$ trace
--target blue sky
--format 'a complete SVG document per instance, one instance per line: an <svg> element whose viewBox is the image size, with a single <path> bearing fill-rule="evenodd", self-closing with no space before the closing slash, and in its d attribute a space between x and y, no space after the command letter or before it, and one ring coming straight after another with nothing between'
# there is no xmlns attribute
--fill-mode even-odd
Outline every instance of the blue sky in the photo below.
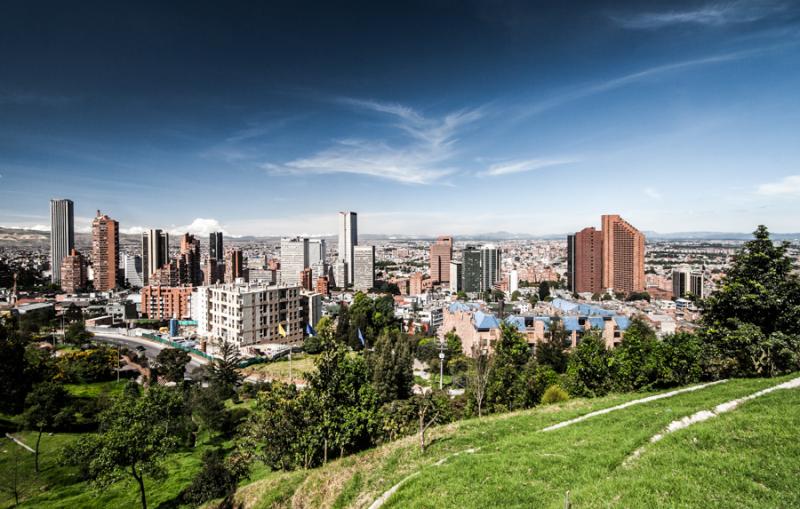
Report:
<svg viewBox="0 0 800 509"><path fill-rule="evenodd" d="M592 3L464 2L437 0L420 2L310 3L293 1L231 6L220 3L144 4L9 2L0 18L0 226L47 226L49 197L69 197L75 201L78 228L85 229L97 208L119 220L124 232L154 227L203 233L218 228L236 236L335 232L337 210L358 210L361 233L467 234L496 231L538 234L567 232L598 223L601 213L620 213L640 229L660 231L750 231L761 222L778 232L800 231L800 7L796 2L770 1Z"/></svg>

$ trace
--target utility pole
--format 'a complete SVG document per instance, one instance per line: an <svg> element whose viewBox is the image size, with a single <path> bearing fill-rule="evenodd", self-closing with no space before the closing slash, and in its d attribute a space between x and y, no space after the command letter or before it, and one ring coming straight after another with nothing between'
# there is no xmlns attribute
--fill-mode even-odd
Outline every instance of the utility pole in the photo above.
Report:
<svg viewBox="0 0 800 509"><path fill-rule="evenodd" d="M442 390L443 386L443 363L445 356L444 350L445 346L445 342L443 337L439 344L440 350L439 354L440 366L440 370L439 389Z"/></svg>

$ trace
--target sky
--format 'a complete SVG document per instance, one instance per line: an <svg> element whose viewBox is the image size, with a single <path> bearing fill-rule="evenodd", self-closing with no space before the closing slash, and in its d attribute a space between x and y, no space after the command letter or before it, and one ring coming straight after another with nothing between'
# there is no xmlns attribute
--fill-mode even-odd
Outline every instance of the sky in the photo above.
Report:
<svg viewBox="0 0 800 509"><path fill-rule="evenodd" d="M707 231L747 232L764 223L774 232L800 232L800 3L789 1L550 2L425 0L418 2L50 2L4 1L0 23L0 226L48 228L50 198L67 197L75 201L76 229L85 232L98 209L118 220L123 232L136 233L147 227L198 233L221 230L231 235L333 234L340 209L358 211L361 234L462 235L502 231L524 234L557 234L599 224L602 213L618 213L641 230L664 232Z"/></svg>

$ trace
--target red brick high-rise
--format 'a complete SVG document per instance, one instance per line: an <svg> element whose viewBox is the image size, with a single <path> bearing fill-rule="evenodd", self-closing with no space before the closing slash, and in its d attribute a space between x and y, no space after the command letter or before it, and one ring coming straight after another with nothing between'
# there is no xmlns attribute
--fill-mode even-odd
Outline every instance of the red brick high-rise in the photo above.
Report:
<svg viewBox="0 0 800 509"><path fill-rule="evenodd" d="M61 287L64 292L72 294L77 293L85 289L87 285L87 274L86 263L83 256L73 248L69 254L62 259L61 267Z"/></svg>
<svg viewBox="0 0 800 509"><path fill-rule="evenodd" d="M180 252L179 256L183 266L184 271L181 275L181 284L202 285L203 281L203 277L201 268L200 247L200 241L193 235L186 233L181 237Z"/></svg>
<svg viewBox="0 0 800 509"><path fill-rule="evenodd" d="M329 295L330 291L329 286L329 280L328 276L321 276L317 279L316 286L316 292L325 295Z"/></svg>
<svg viewBox="0 0 800 509"><path fill-rule="evenodd" d="M575 286L574 291L581 293L585 292L598 293L603 292L602 277L602 246L603 236L601 232L592 227L588 227L575 234Z"/></svg>
<svg viewBox="0 0 800 509"><path fill-rule="evenodd" d="M617 292L629 293L634 292L643 292L645 288L644 258L645 254L645 237L641 232L617 215L602 215L603 248L603 288L612 288Z"/></svg>
<svg viewBox="0 0 800 509"><path fill-rule="evenodd" d="M301 286L306 290L310 291L314 289L313 276L313 272L310 267L304 269L300 272L300 276Z"/></svg>
<svg viewBox="0 0 800 509"><path fill-rule="evenodd" d="M452 259L452 252L453 242L452 237L442 236L437 239L435 243L431 245L430 252L430 272L432 283L449 283L450 277L450 263Z"/></svg>
<svg viewBox="0 0 800 509"><path fill-rule="evenodd" d="M239 248L232 248L226 252L225 269L225 283L233 283L238 278L246 278L246 277L243 265L243 251Z"/></svg>
<svg viewBox="0 0 800 509"><path fill-rule="evenodd" d="M118 286L119 262L119 223L106 215L102 215L98 209L97 215L92 224L92 260L94 272L94 290L99 291L112 291Z"/></svg>

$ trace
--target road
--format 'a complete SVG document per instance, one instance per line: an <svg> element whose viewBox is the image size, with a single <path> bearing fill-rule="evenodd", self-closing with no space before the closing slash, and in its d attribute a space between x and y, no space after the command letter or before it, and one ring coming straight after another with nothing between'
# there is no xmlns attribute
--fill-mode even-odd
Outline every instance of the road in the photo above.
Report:
<svg viewBox="0 0 800 509"><path fill-rule="evenodd" d="M120 346L123 346L135 351L137 347L141 346L145 348L144 354L149 360L154 360L160 351L169 346L163 344L133 336L129 337L113 334L95 333L94 340L100 341ZM187 366L186 374L190 375L193 370L207 363L207 360L195 356L191 356L191 360Z"/></svg>

